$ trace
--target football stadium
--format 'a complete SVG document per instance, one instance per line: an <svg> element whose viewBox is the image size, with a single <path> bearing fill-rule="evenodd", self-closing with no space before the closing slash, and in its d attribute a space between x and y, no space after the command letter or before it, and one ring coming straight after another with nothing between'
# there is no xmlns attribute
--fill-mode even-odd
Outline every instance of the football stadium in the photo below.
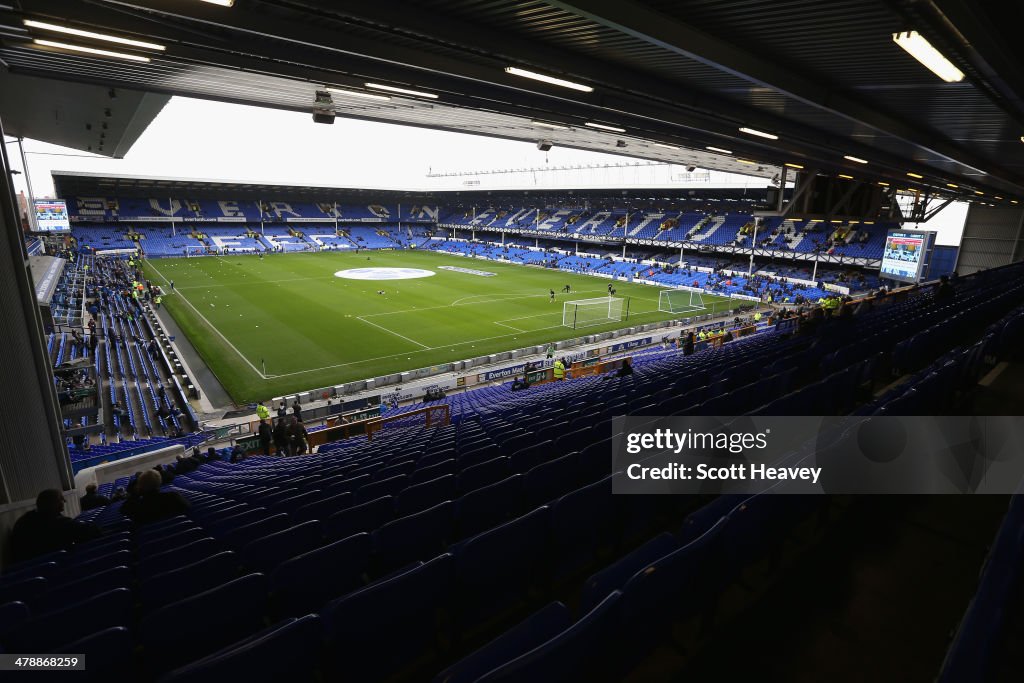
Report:
<svg viewBox="0 0 1024 683"><path fill-rule="evenodd" d="M962 0L706 1L376 0L19 0L0 4L0 299L5 357L0 367L0 674L13 680L368 683L786 681L967 683L1021 680L1024 622L1024 70L1015 29L995 5Z"/></svg>

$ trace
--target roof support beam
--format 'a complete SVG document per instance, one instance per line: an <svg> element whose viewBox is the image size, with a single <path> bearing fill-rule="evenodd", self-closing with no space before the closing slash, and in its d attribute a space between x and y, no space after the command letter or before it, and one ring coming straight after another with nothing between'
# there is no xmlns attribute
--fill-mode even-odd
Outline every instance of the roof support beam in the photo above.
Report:
<svg viewBox="0 0 1024 683"><path fill-rule="evenodd" d="M773 89L809 105L858 123L922 148L933 154L964 165L983 174L994 173L1013 180L1024 189L1024 180L1013 173L995 168L993 163L954 143L928 134L919 126L868 106L793 70L774 64L731 43L703 32L631 0L546 0L549 4L630 36L743 79L756 85Z"/></svg>

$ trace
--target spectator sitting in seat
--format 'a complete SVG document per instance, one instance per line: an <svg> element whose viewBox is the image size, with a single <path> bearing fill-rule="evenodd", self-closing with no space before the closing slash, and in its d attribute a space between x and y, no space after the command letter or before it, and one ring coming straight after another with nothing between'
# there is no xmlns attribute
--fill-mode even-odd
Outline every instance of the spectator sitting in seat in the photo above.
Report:
<svg viewBox="0 0 1024 683"><path fill-rule="evenodd" d="M12 558L14 562L20 562L47 553L68 548L74 544L93 539L101 535L100 529L94 525L74 520L63 515L64 499L62 492L56 489L46 489L37 496L35 509L21 516L15 524L11 536Z"/></svg>
<svg viewBox="0 0 1024 683"><path fill-rule="evenodd" d="M633 374L633 369L631 365L631 358L625 358L621 367L616 373L618 377L628 376Z"/></svg>
<svg viewBox="0 0 1024 683"><path fill-rule="evenodd" d="M241 461L245 459L246 455L245 450L239 443L236 443L231 452L230 459L229 459L231 463L236 463Z"/></svg>
<svg viewBox="0 0 1024 683"><path fill-rule="evenodd" d="M115 490L111 498L111 502L116 502L121 501L127 499L127 493L125 487L119 485Z"/></svg>
<svg viewBox="0 0 1024 683"><path fill-rule="evenodd" d="M172 483L175 475L171 468L168 466L156 465L153 469L160 474L162 484L164 485Z"/></svg>
<svg viewBox="0 0 1024 683"><path fill-rule="evenodd" d="M179 494L175 492L160 492L161 474L155 470L148 470L139 475L137 482L135 495L125 502L120 511L138 524L144 524L175 516L184 513L189 507L188 502Z"/></svg>
<svg viewBox="0 0 1024 683"><path fill-rule="evenodd" d="M82 510L84 511L107 505L111 502L107 497L97 493L97 487L95 483L91 483L86 486L86 494L81 498L80 505Z"/></svg>

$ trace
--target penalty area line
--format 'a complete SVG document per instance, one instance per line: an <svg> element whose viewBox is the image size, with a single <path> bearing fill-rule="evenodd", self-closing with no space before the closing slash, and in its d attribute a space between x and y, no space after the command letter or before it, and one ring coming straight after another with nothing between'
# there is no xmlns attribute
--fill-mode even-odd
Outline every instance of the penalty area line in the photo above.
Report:
<svg viewBox="0 0 1024 683"><path fill-rule="evenodd" d="M356 319L373 326L381 330L398 337L401 338L426 350L432 350L433 348L418 342L401 334L368 320L361 316L357 316Z"/></svg>

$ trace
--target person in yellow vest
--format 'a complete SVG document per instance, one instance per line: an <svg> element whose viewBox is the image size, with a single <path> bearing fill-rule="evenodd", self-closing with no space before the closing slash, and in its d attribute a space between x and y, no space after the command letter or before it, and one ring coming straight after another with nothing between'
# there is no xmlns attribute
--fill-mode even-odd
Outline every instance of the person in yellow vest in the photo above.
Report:
<svg viewBox="0 0 1024 683"><path fill-rule="evenodd" d="M162 301L162 296L158 295L159 296L156 296L154 300L156 309L159 309L161 305Z"/></svg>
<svg viewBox="0 0 1024 683"><path fill-rule="evenodd" d="M762 315L760 311L759 311L754 314L753 319L755 323L759 323L762 318Z"/></svg>
<svg viewBox="0 0 1024 683"><path fill-rule="evenodd" d="M260 420L269 420L270 416L270 411L262 402L257 404L256 411L257 415Z"/></svg>
<svg viewBox="0 0 1024 683"><path fill-rule="evenodd" d="M707 339L707 335L705 331L703 329L699 332L698 336L698 340L700 341L704 341Z"/></svg>
<svg viewBox="0 0 1024 683"><path fill-rule="evenodd" d="M556 360L553 366L553 375L555 380L564 380L566 371L563 361L560 359Z"/></svg>

